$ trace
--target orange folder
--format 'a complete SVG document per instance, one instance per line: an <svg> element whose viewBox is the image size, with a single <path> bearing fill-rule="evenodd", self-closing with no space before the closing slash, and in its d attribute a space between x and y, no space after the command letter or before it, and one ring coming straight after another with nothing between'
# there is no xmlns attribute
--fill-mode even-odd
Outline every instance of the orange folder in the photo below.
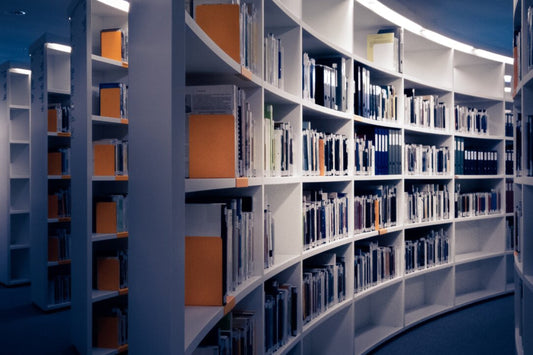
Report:
<svg viewBox="0 0 533 355"><path fill-rule="evenodd" d="M96 233L117 233L117 217L116 202L96 202Z"/></svg>
<svg viewBox="0 0 533 355"><path fill-rule="evenodd" d="M61 157L61 153L59 152L49 152L48 155L48 175L61 175L62 173L61 164L62 166Z"/></svg>
<svg viewBox="0 0 533 355"><path fill-rule="evenodd" d="M119 346L119 318L116 316L99 316L96 320L96 327L97 331L96 342L96 347L103 348L117 349Z"/></svg>
<svg viewBox="0 0 533 355"><path fill-rule="evenodd" d="M189 115L189 178L232 178L236 177L235 148L235 119L233 115L211 115Z"/></svg>
<svg viewBox="0 0 533 355"><path fill-rule="evenodd" d="M199 5L195 7L195 19L197 23L212 40L225 52L238 63L240 63L240 28L239 21L240 13L238 4L206 4L204 5Z"/></svg>
<svg viewBox="0 0 533 355"><path fill-rule="evenodd" d="M186 236L185 241L185 305L190 306L223 306L223 294L222 237L192 237Z"/></svg>
<svg viewBox="0 0 533 355"><path fill-rule="evenodd" d="M319 170L320 176L325 176L325 143L324 139L319 139Z"/></svg>
<svg viewBox="0 0 533 355"><path fill-rule="evenodd" d="M115 176L115 145L111 144L94 144L93 146L94 176Z"/></svg>
<svg viewBox="0 0 533 355"><path fill-rule="evenodd" d="M121 104L121 90L119 86L113 87L100 88L100 115L107 117L121 118L121 112L120 108Z"/></svg>
<svg viewBox="0 0 533 355"><path fill-rule="evenodd" d="M100 32L101 48L101 56L118 61L122 61L122 32L118 29L110 29L108 30L103 30Z"/></svg>
<svg viewBox="0 0 533 355"><path fill-rule="evenodd" d="M48 238L48 261L58 261L59 259L59 238L55 236L52 236Z"/></svg>
<svg viewBox="0 0 533 355"><path fill-rule="evenodd" d="M379 230L380 226L379 224L380 216L380 205L379 200L375 200L374 203L374 207L375 225L375 230Z"/></svg>
<svg viewBox="0 0 533 355"><path fill-rule="evenodd" d="M47 117L48 123L48 132L56 132L58 131L57 122L57 110L54 108L50 109L48 109L48 113Z"/></svg>
<svg viewBox="0 0 533 355"><path fill-rule="evenodd" d="M117 257L97 257L97 289L100 290L118 291L120 286L120 268L119 261Z"/></svg>
<svg viewBox="0 0 533 355"><path fill-rule="evenodd" d="M52 195L48 195L48 218L58 218L59 214L58 213L58 196L54 194Z"/></svg>

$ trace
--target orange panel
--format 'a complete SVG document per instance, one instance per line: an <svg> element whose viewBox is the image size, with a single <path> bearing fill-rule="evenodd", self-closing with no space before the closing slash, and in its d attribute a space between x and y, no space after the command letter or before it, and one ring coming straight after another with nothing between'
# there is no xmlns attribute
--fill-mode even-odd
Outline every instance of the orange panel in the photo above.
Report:
<svg viewBox="0 0 533 355"><path fill-rule="evenodd" d="M94 176L115 176L115 146L112 144L94 144L93 148L94 152L94 157L93 155L94 163Z"/></svg>
<svg viewBox="0 0 533 355"><path fill-rule="evenodd" d="M235 169L235 119L233 115L189 115L189 178L236 178Z"/></svg>
<svg viewBox="0 0 533 355"><path fill-rule="evenodd" d="M117 233L117 219L116 202L96 202L96 233Z"/></svg>
<svg viewBox="0 0 533 355"><path fill-rule="evenodd" d="M195 7L195 19L197 23L212 40L225 52L238 63L240 63L240 29L239 18L240 16L239 5L235 4L208 4L204 5L199 5Z"/></svg>
<svg viewBox="0 0 533 355"><path fill-rule="evenodd" d="M186 237L185 256L185 305L192 306L196 305L201 306L223 306L223 294L222 237L194 237Z"/></svg>
<svg viewBox="0 0 533 355"><path fill-rule="evenodd" d="M105 30L101 31L100 35L101 39L101 56L118 61L122 61L122 32L116 28L112 30Z"/></svg>

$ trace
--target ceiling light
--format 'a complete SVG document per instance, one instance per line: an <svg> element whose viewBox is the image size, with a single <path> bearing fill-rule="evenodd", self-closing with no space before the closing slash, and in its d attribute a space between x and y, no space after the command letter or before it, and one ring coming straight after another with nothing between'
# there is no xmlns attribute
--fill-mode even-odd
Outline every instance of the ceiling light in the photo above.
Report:
<svg viewBox="0 0 533 355"><path fill-rule="evenodd" d="M67 53L71 53L71 47L69 46L56 43L46 43L46 47L49 49Z"/></svg>
<svg viewBox="0 0 533 355"><path fill-rule="evenodd" d="M100 2L107 5L115 8L124 12L129 12L129 9L130 5L128 1L122 0L97 0Z"/></svg>
<svg viewBox="0 0 533 355"><path fill-rule="evenodd" d="M5 14L10 15L19 16L23 16L27 15L27 11L25 10L19 9L15 9L13 10L8 10L4 12Z"/></svg>
<svg viewBox="0 0 533 355"><path fill-rule="evenodd" d="M389 8L377 0L354 0L364 6L383 18L413 33L418 34L426 38L435 42L460 51L488 59L509 64L513 64L513 58L501 55L484 50L478 49L464 43L452 39L426 29Z"/></svg>
<svg viewBox="0 0 533 355"><path fill-rule="evenodd" d="M26 75L30 75L31 74L31 70L20 68L11 68L10 67L9 72L14 73Z"/></svg>
<svg viewBox="0 0 533 355"><path fill-rule="evenodd" d="M509 87L504 87L504 92L507 93L511 93L511 88Z"/></svg>
<svg viewBox="0 0 533 355"><path fill-rule="evenodd" d="M504 75L504 82L506 83L510 83L512 79L512 76L510 75Z"/></svg>

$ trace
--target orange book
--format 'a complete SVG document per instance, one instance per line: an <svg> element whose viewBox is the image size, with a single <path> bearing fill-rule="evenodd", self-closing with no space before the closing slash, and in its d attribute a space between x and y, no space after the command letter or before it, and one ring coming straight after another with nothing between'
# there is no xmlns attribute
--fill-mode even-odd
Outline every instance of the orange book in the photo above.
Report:
<svg viewBox="0 0 533 355"><path fill-rule="evenodd" d="M121 118L121 89L119 85L112 85L114 84L107 85L101 84L99 91L100 93L100 115L106 117Z"/></svg>
<svg viewBox="0 0 533 355"><path fill-rule="evenodd" d="M380 205L379 200L375 200L374 202L374 206L375 224L375 230L379 230L380 226L379 224L380 216Z"/></svg>
<svg viewBox="0 0 533 355"><path fill-rule="evenodd" d="M223 306L223 263L222 237L208 237L196 236L192 237L186 236L185 241L185 305L190 306Z"/></svg>
<svg viewBox="0 0 533 355"><path fill-rule="evenodd" d="M325 174L325 144L324 139L319 139L319 166L320 176L324 176Z"/></svg>
<svg viewBox="0 0 533 355"><path fill-rule="evenodd" d="M117 215L116 202L96 202L96 233L117 233Z"/></svg>
<svg viewBox="0 0 533 355"><path fill-rule="evenodd" d="M48 113L47 117L48 121L48 132L56 132L58 131L57 122L57 110L54 108L50 109L48 109Z"/></svg>
<svg viewBox="0 0 533 355"><path fill-rule="evenodd" d="M97 257L97 289L100 290L118 291L120 287L120 265L118 257Z"/></svg>
<svg viewBox="0 0 533 355"><path fill-rule="evenodd" d="M102 30L100 33L101 47L101 56L104 57L119 61L122 61L122 31L118 29L110 29L106 30Z"/></svg>
<svg viewBox="0 0 533 355"><path fill-rule="evenodd" d="M239 4L206 4L204 5L199 5L195 7L195 19L197 23L212 40L225 52L238 63L240 63L240 22L239 24L240 13Z"/></svg>
<svg viewBox="0 0 533 355"><path fill-rule="evenodd" d="M96 327L97 331L96 340L96 347L103 348L117 349L120 346L119 341L119 318L116 316L99 316L96 320Z"/></svg>
<svg viewBox="0 0 533 355"><path fill-rule="evenodd" d="M52 261L51 262L60 260L59 259L59 238L55 236L52 236L48 238L48 261Z"/></svg>
<svg viewBox="0 0 533 355"><path fill-rule="evenodd" d="M94 176L115 176L115 144L105 144L95 143L93 146Z"/></svg>
<svg viewBox="0 0 533 355"><path fill-rule="evenodd" d="M58 218L59 214L58 208L58 196L54 194L52 195L48 195L48 218Z"/></svg>
<svg viewBox="0 0 533 355"><path fill-rule="evenodd" d="M62 174L62 170L61 153L59 152L49 152L48 155L48 175L60 175Z"/></svg>
<svg viewBox="0 0 533 355"><path fill-rule="evenodd" d="M236 129L234 116L229 114L221 115L189 115L189 178L232 178L236 177L236 157L235 134Z"/></svg>

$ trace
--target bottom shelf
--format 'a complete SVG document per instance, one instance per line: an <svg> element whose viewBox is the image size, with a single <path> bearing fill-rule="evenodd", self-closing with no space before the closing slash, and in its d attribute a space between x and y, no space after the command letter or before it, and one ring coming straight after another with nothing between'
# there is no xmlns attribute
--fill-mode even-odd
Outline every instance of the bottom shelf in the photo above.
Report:
<svg viewBox="0 0 533 355"><path fill-rule="evenodd" d="M126 345L123 345L117 349L99 348L93 348L92 350L92 354L95 355L111 355L123 353L128 351L128 344L124 344Z"/></svg>
<svg viewBox="0 0 533 355"><path fill-rule="evenodd" d="M71 302L69 301L67 302L66 302L55 304L50 304L46 305L46 311L50 311L65 308L67 308L71 306Z"/></svg>
<svg viewBox="0 0 533 355"><path fill-rule="evenodd" d="M398 327L386 326L379 325L377 326L370 326L363 329L358 330L355 339L355 354L364 353L371 348L380 343L388 339L388 338L402 330L402 327Z"/></svg>
<svg viewBox="0 0 533 355"><path fill-rule="evenodd" d="M198 345L201 340L206 336L210 329L214 327L219 320L220 320L224 313L223 307L215 307L187 306L185 309L185 325L186 323L185 332L185 353L191 353ZM193 344L196 340L197 344Z"/></svg>
<svg viewBox="0 0 533 355"><path fill-rule="evenodd" d="M405 325L408 326L426 319L434 317L441 313L445 312L451 309L451 307L443 305L432 304L430 305L425 305L421 307L406 312L405 317Z"/></svg>
<svg viewBox="0 0 533 355"><path fill-rule="evenodd" d="M484 289L486 290L480 290L464 294L457 295L456 300L456 306L460 306L475 302L482 301L486 299L494 297L499 295L505 293L500 290Z"/></svg>

